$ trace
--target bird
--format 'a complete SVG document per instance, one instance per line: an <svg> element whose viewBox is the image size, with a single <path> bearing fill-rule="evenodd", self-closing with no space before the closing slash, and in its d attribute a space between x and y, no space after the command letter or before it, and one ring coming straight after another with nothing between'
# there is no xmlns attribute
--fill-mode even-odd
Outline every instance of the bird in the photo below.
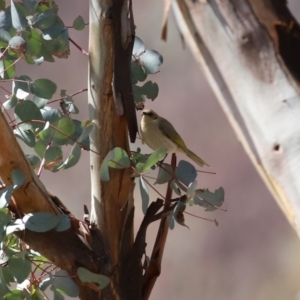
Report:
<svg viewBox="0 0 300 300"><path fill-rule="evenodd" d="M150 109L144 109L142 113L141 124L141 132L142 140L154 151L161 147L165 148L167 151L167 153L184 153L197 164L202 167L205 165L209 167L211 166L189 149L187 147L185 143L181 137L170 122L164 118L158 115L157 113Z"/></svg>

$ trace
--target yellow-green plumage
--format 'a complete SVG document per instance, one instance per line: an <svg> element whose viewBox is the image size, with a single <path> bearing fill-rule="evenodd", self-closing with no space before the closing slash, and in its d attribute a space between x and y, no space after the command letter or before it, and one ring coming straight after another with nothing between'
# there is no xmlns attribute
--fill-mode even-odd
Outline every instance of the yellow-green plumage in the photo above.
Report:
<svg viewBox="0 0 300 300"><path fill-rule="evenodd" d="M142 118L141 123L141 132L143 140L153 151L161 147L167 148L168 153L184 153L196 163L201 167L205 165L209 166L207 163L190 150L187 147L185 143L181 137L170 122L156 114L153 110L148 109L144 109Z"/></svg>

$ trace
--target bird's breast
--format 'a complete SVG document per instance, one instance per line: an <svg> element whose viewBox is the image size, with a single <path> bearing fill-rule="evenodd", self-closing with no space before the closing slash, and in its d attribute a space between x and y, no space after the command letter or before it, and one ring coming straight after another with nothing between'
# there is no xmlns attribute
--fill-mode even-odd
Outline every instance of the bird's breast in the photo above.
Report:
<svg viewBox="0 0 300 300"><path fill-rule="evenodd" d="M141 132L143 140L152 150L155 150L161 147L163 147L167 149L168 153L182 152L179 150L181 150L178 146L178 145L171 141L160 129L157 122L154 120L150 122L145 122L142 117L141 126Z"/></svg>

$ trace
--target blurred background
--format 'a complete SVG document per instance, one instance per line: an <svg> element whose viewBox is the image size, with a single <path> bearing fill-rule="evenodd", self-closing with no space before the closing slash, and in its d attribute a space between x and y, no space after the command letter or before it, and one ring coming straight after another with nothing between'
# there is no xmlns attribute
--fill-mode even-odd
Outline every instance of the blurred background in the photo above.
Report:
<svg viewBox="0 0 300 300"><path fill-rule="evenodd" d="M173 123L189 147L211 165L216 175L200 173L198 177L198 186L213 191L221 186L225 189L225 203L223 207L228 211L206 212L199 207L188 208L188 211L202 217L218 220L219 225L186 215L186 223L190 229L177 225L169 234L162 267L162 273L154 288L151 300L173 299L202 300L300 300L300 245L299 240L254 169L226 119L215 97L188 49L183 47L172 16L169 20L167 43L160 41L160 32L162 20L163 1L133 0L134 15L137 28L136 33L143 41L147 48L158 50L163 56L164 62L159 73L149 79L158 83L160 90L159 97L153 102L146 103L147 107L152 108ZM79 164L71 169L55 174L43 170L41 178L48 190L57 195L80 219L83 215L83 204L90 204L89 156L85 150ZM23 62L17 71L19 75L30 72L31 78L44 77L54 80L60 89L66 89L70 94L87 87L87 57L81 54L79 50L71 44L71 57L66 60L60 60L57 64L45 63L38 67L29 67ZM80 14L88 23L88 2L76 0L58 0L60 14L66 25L71 26L75 18ZM70 37L84 48L88 48L88 28L81 32L70 29ZM80 118L88 119L87 108L87 93L73 97L81 111ZM149 229L147 254L150 255L157 227L156 223ZM137 229L143 217L140 207L139 191L135 192ZM293 0L290 5L295 16L300 16L300 2ZM144 145L143 150L151 151ZM158 195L152 194L153 201ZM137 145L132 145L132 150L136 149Z"/></svg>

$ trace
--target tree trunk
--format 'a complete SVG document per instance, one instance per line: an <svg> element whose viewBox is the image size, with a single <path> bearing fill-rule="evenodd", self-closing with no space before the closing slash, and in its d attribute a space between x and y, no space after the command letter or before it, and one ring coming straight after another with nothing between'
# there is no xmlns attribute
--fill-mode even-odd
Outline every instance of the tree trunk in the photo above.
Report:
<svg viewBox="0 0 300 300"><path fill-rule="evenodd" d="M288 10L286 1L272 0L227 0L193 1L175 0L172 4L178 26L183 37L188 43L197 61L200 65L246 152L272 194L288 219L296 231L300 235L300 128L299 122L300 116L299 86L300 72L300 34L299 25Z"/></svg>

